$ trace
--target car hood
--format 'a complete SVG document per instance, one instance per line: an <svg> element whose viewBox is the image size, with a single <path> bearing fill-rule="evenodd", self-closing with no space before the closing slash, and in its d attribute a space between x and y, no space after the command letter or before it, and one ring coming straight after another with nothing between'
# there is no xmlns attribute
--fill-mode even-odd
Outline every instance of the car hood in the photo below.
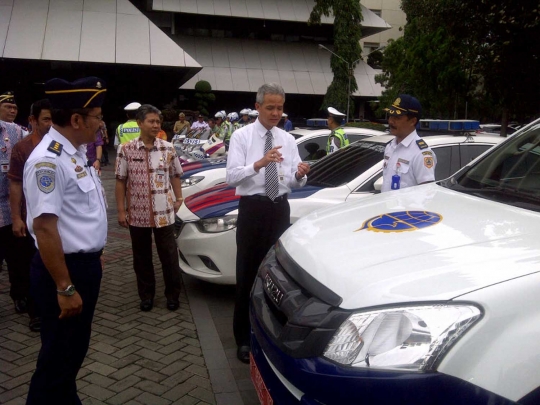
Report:
<svg viewBox="0 0 540 405"><path fill-rule="evenodd" d="M182 165L183 172L182 177L184 179L206 170L218 168L226 168L226 159L207 159L209 160L204 160L193 162L186 163Z"/></svg>
<svg viewBox="0 0 540 405"><path fill-rule="evenodd" d="M225 184L221 184L194 194L185 200L186 207L194 214L201 219L218 217L233 213L238 207L240 196L236 195L236 189ZM321 187L309 186L304 187L292 190L288 197L289 199L304 198L309 196L322 189Z"/></svg>
<svg viewBox="0 0 540 405"><path fill-rule="evenodd" d="M446 189L433 183L427 185L376 195L357 202L340 204L332 208L316 211L299 220L280 238L284 248L296 263L317 280L343 298L341 308L352 309L397 303L452 299L474 290L539 271L540 267L540 241L537 236L540 225L540 214L530 211L470 196Z"/></svg>

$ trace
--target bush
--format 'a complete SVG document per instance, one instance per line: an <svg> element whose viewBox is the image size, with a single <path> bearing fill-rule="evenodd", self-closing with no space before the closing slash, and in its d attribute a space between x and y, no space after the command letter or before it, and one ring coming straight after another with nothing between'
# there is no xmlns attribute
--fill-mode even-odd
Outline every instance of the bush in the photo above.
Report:
<svg viewBox="0 0 540 405"><path fill-rule="evenodd" d="M210 84L208 81L200 80L195 85L195 90L198 92L207 93L211 91L212 89Z"/></svg>

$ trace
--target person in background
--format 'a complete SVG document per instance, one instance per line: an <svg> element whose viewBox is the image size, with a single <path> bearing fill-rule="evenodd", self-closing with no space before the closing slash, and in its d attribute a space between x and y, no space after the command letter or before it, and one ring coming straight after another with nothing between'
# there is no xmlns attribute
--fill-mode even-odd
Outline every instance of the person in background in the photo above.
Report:
<svg viewBox="0 0 540 405"><path fill-rule="evenodd" d="M89 347L93 317L99 294L103 268L100 260L107 236L107 218L105 197L101 182L94 167L86 165L85 144L93 142L103 117L101 108L106 92L105 82L97 77L89 77L70 82L57 78L45 82L45 93L51 102L53 126L32 152L24 168L23 188L27 203L27 220L28 230L36 242L38 250L32 261L30 273L31 288L41 319L41 347L27 397L26 405L61 404L82 404L77 392L76 379Z"/></svg>
<svg viewBox="0 0 540 405"><path fill-rule="evenodd" d="M240 111L240 119L238 123L237 124L237 128L240 128L249 124L250 124L250 119L249 114L251 111L251 109L247 108L245 108Z"/></svg>
<svg viewBox="0 0 540 405"><path fill-rule="evenodd" d="M259 113L259 117L254 124L245 126L237 130L231 140L227 162L226 181L229 185L236 188L236 194L241 196L239 204L237 224L236 293L233 326L237 349L237 357L241 362L249 363L250 341L249 296L259 265L270 248L290 225L290 210L287 195L292 189L305 185L310 166L301 161L294 137L286 132L276 127L280 120L286 95L280 84L270 83L260 87L257 93L255 105Z"/></svg>
<svg viewBox="0 0 540 405"><path fill-rule="evenodd" d="M208 121L208 125L211 130L211 134L217 134L219 131L219 127L216 123L216 120L213 118L209 118Z"/></svg>
<svg viewBox="0 0 540 405"><path fill-rule="evenodd" d="M109 160L108 148L109 142L109 138L106 124L103 120L101 124L100 123L100 127L102 134L103 145L102 148L102 153L101 166L106 166L110 163Z"/></svg>
<svg viewBox="0 0 540 405"><path fill-rule="evenodd" d="M283 112L282 116L284 119L284 123L283 128L286 132L290 132L293 128L292 122L288 119L288 114L284 113Z"/></svg>
<svg viewBox="0 0 540 405"><path fill-rule="evenodd" d="M13 91L7 91L0 95L0 121L4 121L8 123L14 123L18 113L18 108L17 104L15 100L15 96ZM14 124L19 126L21 129L24 137L26 137L29 133L28 129L18 124Z"/></svg>
<svg viewBox="0 0 540 405"><path fill-rule="evenodd" d="M159 115L160 123L160 130L157 135L157 138L167 141L167 135L162 126L163 126L164 119L163 114L160 113Z"/></svg>
<svg viewBox="0 0 540 405"><path fill-rule="evenodd" d="M34 300L30 293L30 269L31 261L36 251L33 238L28 231L26 223L26 201L23 190L24 165L32 152L52 126L51 113L51 104L46 98L35 102L31 106L29 120L32 130L30 135L14 145L11 156L8 175L9 183L9 195L13 233L16 239L16 246L9 247L16 251L21 262L20 271L17 275L21 288L25 290L24 295L27 300L28 314L30 318L29 327L31 331L40 331L41 321L35 307Z"/></svg>
<svg viewBox="0 0 540 405"><path fill-rule="evenodd" d="M115 142L114 144L115 146L129 142L130 140L138 138L140 134L140 130L137 124L136 119L136 113L141 104L137 102L132 102L125 106L124 110L126 113L127 121L117 127L116 131Z"/></svg>
<svg viewBox="0 0 540 405"><path fill-rule="evenodd" d="M116 163L116 187L115 191L119 225L129 229L132 245L134 270L137 278L137 284L141 311L149 311L153 308L156 284L152 256L152 234L154 234L155 243L161 263L165 285L166 307L172 311L179 309L179 296L181 288L181 279L177 249L174 234L175 215L183 202L181 181L182 169L173 144L156 138L160 128L160 111L152 105L144 105L139 108L137 115L137 122L141 129L141 136L119 147Z"/></svg>
<svg viewBox="0 0 540 405"><path fill-rule="evenodd" d="M341 125L342 120L347 116L332 107L328 107L328 113L327 124L331 132L328 138L326 151L328 155L335 152L341 148L349 145L349 140Z"/></svg>
<svg viewBox="0 0 540 405"><path fill-rule="evenodd" d="M388 120L390 133L396 137L386 146L384 155L382 192L405 188L435 181L435 171L437 160L434 153L422 138L417 135L416 128L421 116L421 104L415 97L405 94L400 94L389 108L384 109L390 114Z"/></svg>
<svg viewBox="0 0 540 405"><path fill-rule="evenodd" d="M206 128L210 127L209 126L209 124L204 121L204 117L202 114L198 114L197 119L198 120L191 125L191 129Z"/></svg>
<svg viewBox="0 0 540 405"><path fill-rule="evenodd" d="M93 166L99 174L100 173L101 167L101 161L103 149L104 142L103 141L103 131L104 123L102 120L99 124L98 130L96 132L95 141L91 142L86 145L87 149L86 155L88 160L87 163L88 166Z"/></svg>
<svg viewBox="0 0 540 405"><path fill-rule="evenodd" d="M258 116L259 116L259 112L256 110L252 110L248 115L250 118L250 123L254 123L256 121Z"/></svg>
<svg viewBox="0 0 540 405"><path fill-rule="evenodd" d="M183 112L179 113L179 120L175 122L173 130L174 134L180 134L182 131L189 132L191 127L190 126L189 122L185 120L185 115Z"/></svg>

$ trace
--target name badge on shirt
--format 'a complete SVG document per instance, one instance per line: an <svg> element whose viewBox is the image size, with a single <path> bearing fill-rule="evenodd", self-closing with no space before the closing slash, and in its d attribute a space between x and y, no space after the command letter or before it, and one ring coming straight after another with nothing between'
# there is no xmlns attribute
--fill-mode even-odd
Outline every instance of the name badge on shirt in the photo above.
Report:
<svg viewBox="0 0 540 405"><path fill-rule="evenodd" d="M279 177L279 181L282 182L284 181L284 174L281 164L279 166L279 171L278 173Z"/></svg>
<svg viewBox="0 0 540 405"><path fill-rule="evenodd" d="M9 161L5 161L4 160L0 161L1 172L4 173L8 173L9 171Z"/></svg>

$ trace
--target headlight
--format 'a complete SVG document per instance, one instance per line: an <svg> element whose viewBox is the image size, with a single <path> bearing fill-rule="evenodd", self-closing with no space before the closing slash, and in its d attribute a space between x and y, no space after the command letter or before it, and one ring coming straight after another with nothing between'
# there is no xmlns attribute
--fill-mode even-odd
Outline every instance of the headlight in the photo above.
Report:
<svg viewBox="0 0 540 405"><path fill-rule="evenodd" d="M181 179L181 185L182 187L186 187L194 185L198 183L204 179L204 176L193 176L183 179Z"/></svg>
<svg viewBox="0 0 540 405"><path fill-rule="evenodd" d="M203 219L196 223L199 230L204 233L217 233L227 231L236 228L237 216L235 215L228 215L222 217Z"/></svg>
<svg viewBox="0 0 540 405"><path fill-rule="evenodd" d="M455 341L465 333L481 316L481 312L477 307L470 305L431 305L427 306L403 307L352 314L340 327L326 348L323 356L336 362L355 367L398 369L414 371L426 371L433 370L434 364L441 359Z"/></svg>

